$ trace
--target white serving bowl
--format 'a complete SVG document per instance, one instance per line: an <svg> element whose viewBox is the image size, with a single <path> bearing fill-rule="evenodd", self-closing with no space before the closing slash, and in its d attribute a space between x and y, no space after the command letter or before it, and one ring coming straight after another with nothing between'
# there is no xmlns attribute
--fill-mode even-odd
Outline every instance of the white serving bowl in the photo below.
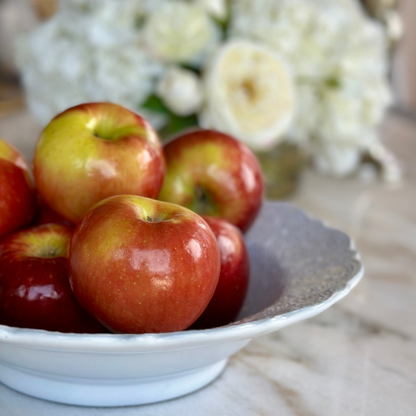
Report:
<svg viewBox="0 0 416 416"><path fill-rule="evenodd" d="M227 326L206 330L192 330L174 333L133 335L103 334L82 335L14 328L0 325L0 381L12 388L32 396L63 403L90 406L116 406L152 403L177 397L199 389L213 380L223 371L230 356L242 348L254 337L266 334L298 321L318 314L345 296L361 278L363 269L348 237L342 232L326 227L320 222L311 219L288 203L266 202L258 219L246 237L251 263L251 277L248 294L237 322Z"/></svg>

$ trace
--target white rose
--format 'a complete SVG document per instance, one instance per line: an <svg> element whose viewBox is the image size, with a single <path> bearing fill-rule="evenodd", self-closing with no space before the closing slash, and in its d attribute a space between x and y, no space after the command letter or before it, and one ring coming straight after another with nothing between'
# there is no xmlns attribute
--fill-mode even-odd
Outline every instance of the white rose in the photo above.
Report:
<svg viewBox="0 0 416 416"><path fill-rule="evenodd" d="M295 103L295 94L290 71L284 61L271 50L250 41L240 40L234 40L221 47L213 58L204 75L204 80L206 103L200 115L200 123L203 127L216 129L234 136L245 142L254 149L265 149L274 145L290 125L294 111Z"/></svg>
<svg viewBox="0 0 416 416"><path fill-rule="evenodd" d="M157 87L157 93L167 107L175 114L182 116L186 116L197 112L201 107L203 96L200 80L194 72L176 67L173 67L167 70Z"/></svg>
<svg viewBox="0 0 416 416"><path fill-rule="evenodd" d="M218 36L213 23L205 12L199 7L193 4L172 0L161 5L160 8L151 13L144 29L145 37L152 53L164 60L171 62L192 63L199 63L214 44Z"/></svg>

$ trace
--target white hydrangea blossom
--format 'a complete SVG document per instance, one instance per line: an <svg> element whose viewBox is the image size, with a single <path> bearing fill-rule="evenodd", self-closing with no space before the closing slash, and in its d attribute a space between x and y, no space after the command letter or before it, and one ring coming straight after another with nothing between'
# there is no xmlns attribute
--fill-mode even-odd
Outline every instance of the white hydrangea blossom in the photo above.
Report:
<svg viewBox="0 0 416 416"><path fill-rule="evenodd" d="M267 44L285 57L294 71L297 87L298 107L291 134L293 139L308 147L314 157L317 168L328 173L343 175L351 172L357 165L364 150L377 140L376 128L391 100L387 77L386 43L381 26L367 18L356 1L352 0L255 0L233 0L229 36L249 38Z"/></svg>
<svg viewBox="0 0 416 416"><path fill-rule="evenodd" d="M236 129L248 123L251 129L258 117L247 115L242 122L226 116L234 104L223 111L225 89L220 90L216 79L228 79L228 85L234 82L232 65L228 63L226 72L213 70L216 54L211 54L220 44L219 29L213 18L219 19L227 11L223 0L66 0L60 3L60 11L51 19L20 40L18 47L18 61L31 110L42 124L46 124L56 114L73 105L89 101L113 101L145 115L156 128L162 127L167 116L147 111L141 107L150 94L158 93L170 109L178 114L197 112L201 124L215 128L227 129L236 134L244 134L253 147L263 148L277 140L277 135L287 130L286 123L280 123L279 129L264 129L264 135L248 134L247 127ZM235 38L244 39L269 48L288 64L295 82L296 110L290 129L290 138L310 150L318 169L338 175L348 174L356 167L362 153L378 143L376 128L391 100L387 75L386 43L381 26L367 18L356 0L230 0L230 22L223 48ZM179 78L173 76L174 82L162 83L169 79L166 70L184 63L198 68L205 67L201 80L204 84L205 103L200 103L202 98L174 102ZM188 82L187 92L189 96L198 82L189 83L189 77L181 77ZM260 70L249 76L255 86L263 82L255 79ZM245 66L237 65L236 73L244 72ZM227 73L227 77L213 77ZM245 89L233 88L239 93Z"/></svg>
<svg viewBox="0 0 416 416"><path fill-rule="evenodd" d="M69 107L83 102L108 100L125 106L135 111L143 112L139 107L153 91L157 80L164 71L164 66L148 53L145 47L143 33L140 23L147 6L152 1L136 0L120 0L126 7L116 7L112 0L74 0L62 2L61 10L49 21L38 27L27 36L20 39L17 52L19 65L26 90L28 104L31 110L41 124L45 125L58 113ZM152 113L145 113L156 126L162 121L157 118L152 120Z"/></svg>

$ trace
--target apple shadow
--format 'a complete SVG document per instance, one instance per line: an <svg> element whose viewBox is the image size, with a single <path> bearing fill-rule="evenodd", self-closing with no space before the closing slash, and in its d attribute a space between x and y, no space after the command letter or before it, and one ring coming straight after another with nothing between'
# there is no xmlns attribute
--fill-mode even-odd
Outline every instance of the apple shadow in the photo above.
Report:
<svg viewBox="0 0 416 416"><path fill-rule="evenodd" d="M268 250L258 242L252 241L247 244L247 248L249 253L250 263L250 280L246 298L236 320L240 320L257 313L270 306L280 298L284 290L287 276L276 257L276 253Z"/></svg>

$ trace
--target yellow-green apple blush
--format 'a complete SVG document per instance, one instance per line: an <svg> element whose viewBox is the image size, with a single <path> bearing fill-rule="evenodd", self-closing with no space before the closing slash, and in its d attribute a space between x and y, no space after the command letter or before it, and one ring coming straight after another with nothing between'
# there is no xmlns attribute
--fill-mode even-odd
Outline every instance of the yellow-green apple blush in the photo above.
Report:
<svg viewBox="0 0 416 416"><path fill-rule="evenodd" d="M184 206L202 215L208 215L222 218L246 232L256 218L263 202L264 183L260 166L253 152L244 144L231 136L212 130L197 130L179 136L165 145L166 171L165 180L158 199Z"/></svg>
<svg viewBox="0 0 416 416"><path fill-rule="evenodd" d="M88 103L73 107L56 116L43 131L36 148L34 159L34 175L38 190L44 202L59 214L73 223L77 223L92 206L106 197L122 194L140 195L152 198L157 196L162 185L165 169L163 149L157 134L145 119L121 106L110 103Z"/></svg>

